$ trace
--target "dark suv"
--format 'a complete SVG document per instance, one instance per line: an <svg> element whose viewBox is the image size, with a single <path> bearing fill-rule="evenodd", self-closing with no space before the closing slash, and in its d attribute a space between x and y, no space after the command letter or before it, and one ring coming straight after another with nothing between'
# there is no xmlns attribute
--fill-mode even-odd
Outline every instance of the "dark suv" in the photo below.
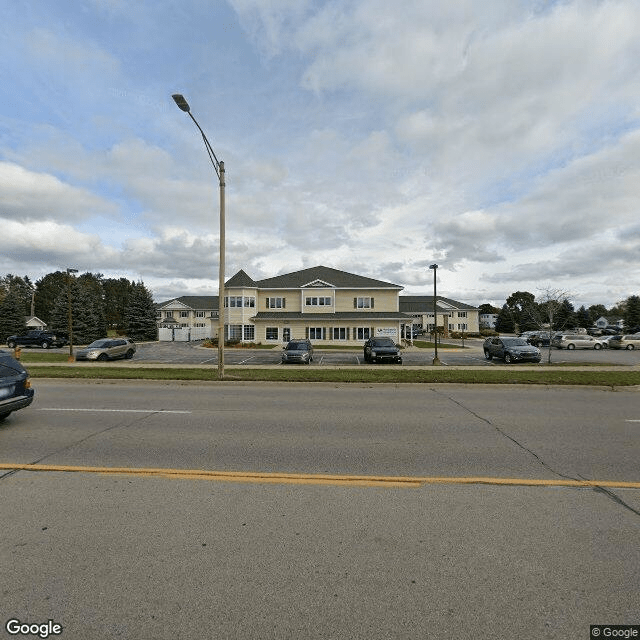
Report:
<svg viewBox="0 0 640 640"><path fill-rule="evenodd" d="M283 364L290 363L296 363L309 364L313 359L313 347L309 339L300 339L298 340L292 340L283 348L283 352L281 358Z"/></svg>
<svg viewBox="0 0 640 640"><path fill-rule="evenodd" d="M371 338L364 343L364 358L365 362L382 362L387 361L402 364L402 359L398 345L390 338L386 337L377 337Z"/></svg>
<svg viewBox="0 0 640 640"><path fill-rule="evenodd" d="M12 412L29 406L33 402L34 391L31 387L28 373L21 364L6 351L0 349L0 423Z"/></svg>
<svg viewBox="0 0 640 640"><path fill-rule="evenodd" d="M539 363L541 360L541 353L539 349L531 345L521 337L490 337L485 340L483 347L485 357L488 361L495 357L496 358L503 359L506 364L517 362L527 361Z"/></svg>
<svg viewBox="0 0 640 640"><path fill-rule="evenodd" d="M52 346L64 346L68 341L68 336L43 330L29 330L23 335L15 335L7 337L7 347L14 348L17 346L39 346L46 349Z"/></svg>

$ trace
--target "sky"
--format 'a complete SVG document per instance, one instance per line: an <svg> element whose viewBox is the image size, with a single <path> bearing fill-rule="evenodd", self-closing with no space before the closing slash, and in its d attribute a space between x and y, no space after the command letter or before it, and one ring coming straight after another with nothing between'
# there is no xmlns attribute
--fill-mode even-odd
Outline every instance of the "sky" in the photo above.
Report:
<svg viewBox="0 0 640 640"><path fill-rule="evenodd" d="M401 285L408 296L433 293L432 263L438 263L438 294L470 304L501 304L514 291L567 293L575 305L614 304L640 292L640 3L636 0L400 0L396 3L379 0L64 0L17 0L3 5L0 38L0 274L28 275L34 282L47 273L68 268L144 282L158 302L182 295L218 295L219 207L218 179L195 124L171 99L181 92L226 170L226 278L242 269L256 280L321 265Z"/></svg>

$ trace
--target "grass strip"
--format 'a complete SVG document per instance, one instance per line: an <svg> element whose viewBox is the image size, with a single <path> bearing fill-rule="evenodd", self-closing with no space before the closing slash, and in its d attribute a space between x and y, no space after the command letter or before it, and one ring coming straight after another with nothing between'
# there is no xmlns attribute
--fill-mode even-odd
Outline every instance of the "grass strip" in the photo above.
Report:
<svg viewBox="0 0 640 640"><path fill-rule="evenodd" d="M615 387L640 385L640 371L584 371L565 369L524 370L510 369L459 370L449 369L370 369L366 368L342 369L289 368L255 369L241 367L225 369L225 381L304 382L369 383L430 383L526 384L547 385L581 385ZM112 379L217 381L217 368L141 368L108 366L87 368L73 367L40 366L29 370L33 379L42 378Z"/></svg>

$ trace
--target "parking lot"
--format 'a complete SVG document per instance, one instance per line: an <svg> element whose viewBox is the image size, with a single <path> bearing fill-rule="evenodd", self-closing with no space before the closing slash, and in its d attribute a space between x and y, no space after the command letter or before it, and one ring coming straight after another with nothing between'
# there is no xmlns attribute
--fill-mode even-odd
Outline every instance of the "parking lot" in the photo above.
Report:
<svg viewBox="0 0 640 640"><path fill-rule="evenodd" d="M132 363L197 364L217 365L217 348L203 348L200 342L159 342L140 344ZM629 351L613 350L578 350L572 351L551 349L552 362L558 364L614 366L618 365L635 366L640 365L640 350ZM438 356L443 366L506 366L499 360L487 361L484 357L481 339L466 339L464 345L438 349ZM225 349L225 364L231 366L300 366L300 365L281 365L281 348L276 347L272 349ZM311 367L334 366L382 366L365 364L362 349L324 349L316 347ZM435 350L409 347L402 351L403 366L431 366ZM542 364L529 366L544 366L547 361L547 348L542 348Z"/></svg>

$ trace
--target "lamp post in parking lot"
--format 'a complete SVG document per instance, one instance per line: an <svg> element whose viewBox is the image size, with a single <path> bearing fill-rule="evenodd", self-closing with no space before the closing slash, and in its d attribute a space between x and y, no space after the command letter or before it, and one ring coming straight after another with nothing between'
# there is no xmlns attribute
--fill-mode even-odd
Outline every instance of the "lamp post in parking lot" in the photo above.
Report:
<svg viewBox="0 0 640 640"><path fill-rule="evenodd" d="M218 161L214 151L201 127L191 113L189 104L181 94L173 94L172 97L179 108L188 114L200 132L210 159L218 178L219 186L219 229L219 276L218 331L218 379L222 380L224 376L224 289L225 267L225 169L223 161Z"/></svg>
<svg viewBox="0 0 640 640"><path fill-rule="evenodd" d="M69 343L69 351L68 362L74 362L75 358L73 352L73 324L72 315L71 292L71 273L77 273L78 269L68 268L66 269L67 277L67 288L68 310L68 321Z"/></svg>
<svg viewBox="0 0 640 640"><path fill-rule="evenodd" d="M434 263L429 266L429 269L433 269L434 279L433 312L434 314L434 339L435 351L433 360L432 365L440 365L441 363L438 357L438 343L437 320L437 298L436 281L436 277L438 265Z"/></svg>

